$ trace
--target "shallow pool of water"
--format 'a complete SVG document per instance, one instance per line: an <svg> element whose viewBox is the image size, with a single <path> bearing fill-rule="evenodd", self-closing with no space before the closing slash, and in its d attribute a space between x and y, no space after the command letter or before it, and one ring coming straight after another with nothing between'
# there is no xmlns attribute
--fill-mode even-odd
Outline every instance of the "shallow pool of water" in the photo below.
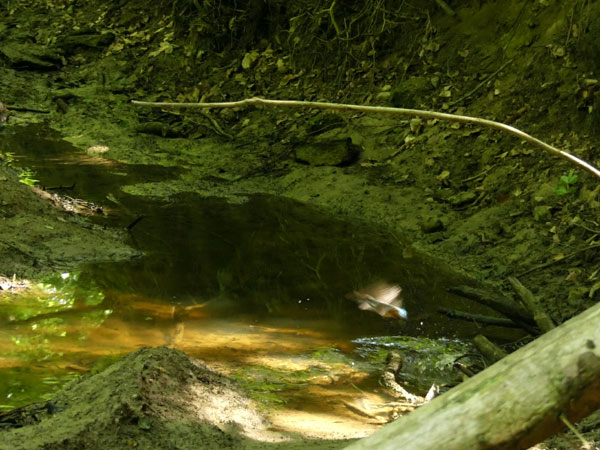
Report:
<svg viewBox="0 0 600 450"><path fill-rule="evenodd" d="M306 379L332 378L329 388L336 384L351 386L373 386L373 378L364 367L352 341L360 337L390 335L466 338L483 331L478 325L453 321L436 312L439 307L474 310L475 306L446 292L448 287L473 283L432 258L419 254L397 236L375 227L343 221L318 209L289 199L264 195L242 197L234 205L222 199L183 194L164 200L135 197L122 192L121 187L131 183L177 177L178 169L118 164L82 153L50 133L27 128L13 134L4 133L0 151L14 153L16 164L31 168L42 185L61 193L111 207L111 215L93 220L124 228L139 219L130 231L130 244L145 252L142 258L124 262L88 265L48 281L18 300L3 300L0 304L0 406L6 408L39 399L76 374L89 371L100 358L120 355L143 346L170 345L205 360L232 376L245 376L251 367L295 375L300 384L290 390L290 383L272 387L272 376L256 389L281 402L288 392L296 405L302 401L301 385L306 387L306 399L310 395ZM409 320L389 320L359 309L346 295L377 280L401 285ZM344 362L324 362L315 355L323 348L344 354Z"/></svg>

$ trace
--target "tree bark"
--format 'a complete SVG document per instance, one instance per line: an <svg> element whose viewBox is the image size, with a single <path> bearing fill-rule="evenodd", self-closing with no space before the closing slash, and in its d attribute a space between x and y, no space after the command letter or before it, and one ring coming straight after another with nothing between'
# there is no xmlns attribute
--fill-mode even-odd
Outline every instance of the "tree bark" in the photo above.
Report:
<svg viewBox="0 0 600 450"><path fill-rule="evenodd" d="M562 413L573 423L600 408L600 303L552 330L441 396L369 436L354 443L346 448L351 450L372 449L448 450L457 449L526 449L559 431L564 426L560 417Z"/></svg>

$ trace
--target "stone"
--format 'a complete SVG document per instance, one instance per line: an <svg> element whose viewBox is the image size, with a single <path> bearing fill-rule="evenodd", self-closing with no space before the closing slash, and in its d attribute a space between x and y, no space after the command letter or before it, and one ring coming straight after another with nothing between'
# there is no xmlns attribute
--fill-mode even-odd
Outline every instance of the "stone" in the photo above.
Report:
<svg viewBox="0 0 600 450"><path fill-rule="evenodd" d="M30 43L23 43L9 42L0 46L0 54L8 63L11 68L18 70L39 70L43 71L59 69L62 65L61 57L53 50L41 45Z"/></svg>
<svg viewBox="0 0 600 450"><path fill-rule="evenodd" d="M294 150L295 154L295 161L313 166L347 166L352 164L357 161L360 154L360 147L353 144L350 137L345 139L314 141L309 143L296 146Z"/></svg>

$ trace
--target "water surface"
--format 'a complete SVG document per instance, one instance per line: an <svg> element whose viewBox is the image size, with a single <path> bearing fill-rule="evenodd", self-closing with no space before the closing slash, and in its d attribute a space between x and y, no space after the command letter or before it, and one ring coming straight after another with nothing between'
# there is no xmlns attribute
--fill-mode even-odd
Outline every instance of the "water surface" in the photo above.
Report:
<svg viewBox="0 0 600 450"><path fill-rule="evenodd" d="M73 273L58 275L17 303L8 301L1 304L0 405L5 408L41 398L67 379L92 368L99 358L123 354L142 346L171 345L203 359L234 377L266 381L255 389L265 394L266 402L288 398L294 406L314 398L307 386L304 395L287 381L273 387L273 379L294 376L306 387L309 380L337 374L338 384L329 382L329 390L346 385L345 395L355 395L351 385L374 387L373 378L354 349L353 339L369 336L394 335L466 338L482 331L477 325L452 321L436 311L439 307L474 310L474 305L447 293L447 287L472 283L443 264L418 253L399 237L376 227L343 221L316 208L288 199L264 195L242 197L234 205L222 199L183 194L164 200L135 197L120 190L126 184L173 178L181 171L170 168L119 164L83 153L46 130L29 127L14 133L4 132L0 152L12 151L17 164L33 169L40 184L55 192L108 206L111 215L92 220L123 228L138 220L130 231L130 244L143 251L145 256L131 261L86 265ZM372 313L359 310L346 294L379 280L401 285L409 320L386 320ZM323 349L336 354L337 361L322 362Z"/></svg>

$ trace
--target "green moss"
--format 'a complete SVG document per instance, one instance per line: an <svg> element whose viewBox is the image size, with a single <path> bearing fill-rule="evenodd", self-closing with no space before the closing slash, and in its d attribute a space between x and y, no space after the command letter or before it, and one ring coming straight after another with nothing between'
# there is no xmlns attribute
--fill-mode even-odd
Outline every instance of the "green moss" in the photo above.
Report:
<svg viewBox="0 0 600 450"><path fill-rule="evenodd" d="M469 345L458 340L403 337L396 337L391 336L359 339L355 341L359 346L356 351L365 359L382 366L389 352L393 351L400 354L402 358L402 366L398 377L402 383L420 393L426 392L432 384L451 386L461 381L462 377L453 367L454 362L460 357L473 352Z"/></svg>

